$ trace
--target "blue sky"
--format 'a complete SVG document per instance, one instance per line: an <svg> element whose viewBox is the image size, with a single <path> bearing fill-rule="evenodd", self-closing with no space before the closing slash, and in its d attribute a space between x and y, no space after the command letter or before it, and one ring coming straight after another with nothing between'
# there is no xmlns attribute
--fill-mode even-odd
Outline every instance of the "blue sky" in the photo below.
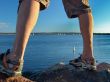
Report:
<svg viewBox="0 0 110 82"><path fill-rule="evenodd" d="M33 31L36 32L77 32L81 31L79 29L79 23L77 18L73 19L68 19L65 12L62 4L62 0L51 0L50 6L45 10L40 12L39 18L37 23ZM110 6L110 0L90 0L90 6L91 6L94 18L94 32L103 33L110 33L110 8L109 10ZM18 4L18 0L1 0L0 5L0 32L15 32L16 27L17 9Z"/></svg>

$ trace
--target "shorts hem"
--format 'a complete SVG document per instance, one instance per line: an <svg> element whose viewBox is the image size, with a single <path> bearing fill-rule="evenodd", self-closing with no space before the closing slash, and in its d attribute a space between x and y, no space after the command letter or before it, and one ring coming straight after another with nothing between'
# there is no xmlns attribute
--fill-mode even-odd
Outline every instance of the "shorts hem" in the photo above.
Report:
<svg viewBox="0 0 110 82"><path fill-rule="evenodd" d="M40 10L43 10L47 8L49 3L49 0L46 1L36 0L35 1L39 2L40 6ZM17 12L18 12L20 7L23 0L19 0L19 3Z"/></svg>

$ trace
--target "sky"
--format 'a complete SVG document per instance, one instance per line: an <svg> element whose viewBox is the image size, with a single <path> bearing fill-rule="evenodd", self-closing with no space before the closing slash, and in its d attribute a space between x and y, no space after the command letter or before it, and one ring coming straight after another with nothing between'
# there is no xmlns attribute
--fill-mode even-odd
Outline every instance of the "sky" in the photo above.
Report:
<svg viewBox="0 0 110 82"><path fill-rule="evenodd" d="M40 12L39 16L38 21L33 31L34 32L80 32L79 26L79 22L77 18L71 19L70 19L67 17L65 12L64 9L62 2L62 0L51 0L49 7L43 11ZM110 33L110 0L90 0L90 4L92 11L94 19L94 32L97 33ZM0 33L7 32L15 32L16 30L16 24L17 14L18 0L1 0L0 3Z"/></svg>

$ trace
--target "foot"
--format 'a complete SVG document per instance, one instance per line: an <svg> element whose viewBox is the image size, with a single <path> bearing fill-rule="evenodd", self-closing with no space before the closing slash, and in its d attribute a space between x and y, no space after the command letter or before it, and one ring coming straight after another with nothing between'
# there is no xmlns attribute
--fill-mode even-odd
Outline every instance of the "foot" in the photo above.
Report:
<svg viewBox="0 0 110 82"><path fill-rule="evenodd" d="M4 53L0 54L0 72L5 74L9 76L21 76L22 75L23 61L20 60L20 61L11 60L7 58L7 55L10 55L10 50L8 49L6 53Z"/></svg>
<svg viewBox="0 0 110 82"><path fill-rule="evenodd" d="M84 69L95 70L96 70L96 67L94 58L90 59L87 59L83 60L81 56L73 60L70 60L69 64L75 66L76 67L80 67Z"/></svg>

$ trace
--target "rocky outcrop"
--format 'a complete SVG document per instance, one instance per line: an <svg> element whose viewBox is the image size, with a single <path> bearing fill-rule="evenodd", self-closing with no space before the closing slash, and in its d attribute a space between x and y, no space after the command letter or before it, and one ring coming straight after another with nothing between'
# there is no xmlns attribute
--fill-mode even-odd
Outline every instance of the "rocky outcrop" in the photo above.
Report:
<svg viewBox="0 0 110 82"><path fill-rule="evenodd" d="M74 66L69 65L65 65L62 63L58 64L57 64L41 72L34 73L30 72L24 72L22 77L11 77L9 78L2 74L0 74L0 81L3 82L34 82L32 81L39 82L110 82L110 74L109 70L110 68L110 64L104 63L100 63L102 64L97 65L97 69L96 71L92 71L79 68L75 68ZM29 79L26 79L27 78Z"/></svg>
<svg viewBox="0 0 110 82"><path fill-rule="evenodd" d="M97 65L97 71L99 71L108 70L109 72L110 68L110 64L104 62Z"/></svg>
<svg viewBox="0 0 110 82"><path fill-rule="evenodd" d="M103 63L99 65L98 65L98 70L94 71L87 70L79 68L76 68L70 65L57 64L54 66L53 66L50 68L40 73L33 73L30 77L30 79L35 81L42 82L110 82L110 73L108 69L110 69L110 68L109 68L105 70L104 68L104 70L101 68L99 68L100 67L104 65L105 65L106 68L109 67L109 64Z"/></svg>
<svg viewBox="0 0 110 82"><path fill-rule="evenodd" d="M34 82L22 76L18 77L8 77L7 75L0 73L0 82Z"/></svg>

